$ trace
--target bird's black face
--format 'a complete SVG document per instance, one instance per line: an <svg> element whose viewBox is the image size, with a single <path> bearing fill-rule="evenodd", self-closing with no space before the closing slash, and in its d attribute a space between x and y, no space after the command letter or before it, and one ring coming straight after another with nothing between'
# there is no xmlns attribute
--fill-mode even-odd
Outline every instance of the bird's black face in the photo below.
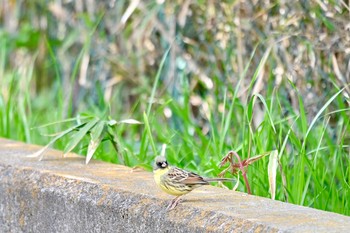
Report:
<svg viewBox="0 0 350 233"><path fill-rule="evenodd" d="M157 165L158 168L166 168L168 165L167 161L162 161L164 162L158 162Z"/></svg>
<svg viewBox="0 0 350 233"><path fill-rule="evenodd" d="M154 169L163 169L168 167L168 164L164 156L157 156L155 160L155 164Z"/></svg>

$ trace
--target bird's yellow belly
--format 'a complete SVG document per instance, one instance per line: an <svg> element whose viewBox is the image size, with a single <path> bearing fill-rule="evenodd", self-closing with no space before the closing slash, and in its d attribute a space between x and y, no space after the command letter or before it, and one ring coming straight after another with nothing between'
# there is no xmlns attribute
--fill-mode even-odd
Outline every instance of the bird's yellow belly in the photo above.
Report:
<svg viewBox="0 0 350 233"><path fill-rule="evenodd" d="M161 189L167 193L171 195L178 196L179 196L189 193L187 192L191 192L187 190L182 190L178 188L176 188L169 186L160 185Z"/></svg>
<svg viewBox="0 0 350 233"><path fill-rule="evenodd" d="M165 192L171 195L178 196L184 195L185 194L191 191L192 190L189 190L181 188L181 186L175 185L166 184L162 178L163 176L167 171L168 170L156 170L158 171L154 171L154 179L157 185Z"/></svg>

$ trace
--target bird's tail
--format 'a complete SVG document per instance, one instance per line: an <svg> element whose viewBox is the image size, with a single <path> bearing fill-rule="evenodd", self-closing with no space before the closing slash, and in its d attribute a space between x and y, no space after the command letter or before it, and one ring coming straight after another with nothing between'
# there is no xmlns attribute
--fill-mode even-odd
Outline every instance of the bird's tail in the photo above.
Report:
<svg viewBox="0 0 350 233"><path fill-rule="evenodd" d="M234 182L235 180L236 179L224 178L204 178L205 181L210 182L215 182L219 181L226 182Z"/></svg>

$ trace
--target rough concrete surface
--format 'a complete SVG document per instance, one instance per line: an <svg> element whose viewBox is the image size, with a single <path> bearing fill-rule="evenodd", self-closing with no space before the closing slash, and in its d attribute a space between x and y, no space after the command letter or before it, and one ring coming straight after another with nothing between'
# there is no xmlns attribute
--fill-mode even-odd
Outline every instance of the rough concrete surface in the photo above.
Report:
<svg viewBox="0 0 350 233"><path fill-rule="evenodd" d="M37 151L40 147L4 139L0 139L0 232L112 232L290 232L350 232L350 217L337 214L289 204L209 186L198 189L183 197L183 202L173 210L167 212L165 208L172 197L162 192L155 185L151 172L137 171L127 167L97 161L93 161L88 165L84 165L84 157L74 156L67 158L62 158L62 152L51 150L47 151L45 159L40 162L33 158L28 158L27 155Z"/></svg>

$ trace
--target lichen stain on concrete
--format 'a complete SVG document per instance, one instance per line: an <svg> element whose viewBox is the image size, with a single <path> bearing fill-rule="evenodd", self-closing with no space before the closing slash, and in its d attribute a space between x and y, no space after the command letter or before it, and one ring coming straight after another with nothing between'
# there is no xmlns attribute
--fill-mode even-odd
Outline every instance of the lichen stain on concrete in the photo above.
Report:
<svg viewBox="0 0 350 233"><path fill-rule="evenodd" d="M111 193L113 193L113 189L108 185L101 184L99 188L100 189L99 193L99 197L97 201L96 202L97 205L100 206L106 205L108 206L112 204L113 202L113 200L111 200Z"/></svg>
<svg viewBox="0 0 350 233"><path fill-rule="evenodd" d="M18 218L20 228L23 230L25 226L25 215L27 211L28 213L28 210L26 204L22 199L20 202L19 218L19 220Z"/></svg>
<svg viewBox="0 0 350 233"><path fill-rule="evenodd" d="M97 202L97 205L101 205L105 203L105 199L106 200L108 196L106 192L104 192L102 196L101 196Z"/></svg>
<svg viewBox="0 0 350 233"><path fill-rule="evenodd" d="M33 185L33 188L30 192L33 199L33 200L37 200L38 198L39 193L39 189Z"/></svg>
<svg viewBox="0 0 350 233"><path fill-rule="evenodd" d="M187 226L194 229L198 229L198 225L203 231L208 232L232 232L233 223L227 220L227 217L223 215L218 215L212 211L203 211L198 209L198 211L194 211L194 209L190 208L183 208L185 207L178 208L168 212L167 215L171 219L176 219L179 223L183 223Z"/></svg>

